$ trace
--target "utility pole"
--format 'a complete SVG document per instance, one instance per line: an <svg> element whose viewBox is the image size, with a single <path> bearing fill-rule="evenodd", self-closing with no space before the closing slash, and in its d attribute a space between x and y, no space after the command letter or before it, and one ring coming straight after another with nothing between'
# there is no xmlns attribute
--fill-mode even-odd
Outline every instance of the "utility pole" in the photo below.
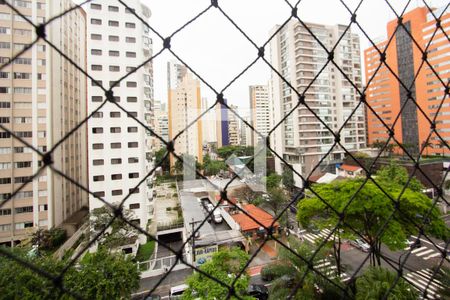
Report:
<svg viewBox="0 0 450 300"><path fill-rule="evenodd" d="M193 263L195 263L195 236L194 232L195 228L195 224L203 222L201 221L194 221L194 218L192 218L192 222L188 223L191 225L191 231L192 243L192 247Z"/></svg>

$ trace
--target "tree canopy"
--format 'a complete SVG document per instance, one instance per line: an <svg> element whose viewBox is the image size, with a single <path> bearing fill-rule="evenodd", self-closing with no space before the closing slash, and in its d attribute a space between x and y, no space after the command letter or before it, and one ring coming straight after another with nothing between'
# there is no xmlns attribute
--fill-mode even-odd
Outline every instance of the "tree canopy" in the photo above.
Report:
<svg viewBox="0 0 450 300"><path fill-rule="evenodd" d="M118 253L112 254L102 247L96 253L88 254L82 259L76 267L71 267L66 273L62 282L65 288L75 294L87 299L129 299L132 292L138 288L140 279L139 272L130 258L125 258L124 254ZM0 255L0 299L74 299L69 294L60 295L58 289L54 287L51 281L31 270L2 255ZM50 256L46 257L36 257L30 262L40 269L55 276L61 272L68 261L57 261ZM15 248L13 254L28 262L28 260L25 249Z"/></svg>
<svg viewBox="0 0 450 300"><path fill-rule="evenodd" d="M155 164L157 165L161 163L161 168L162 166L163 171L170 171L170 167L169 156L167 156L167 159L164 159L165 156L167 151L165 148L163 148L155 152Z"/></svg>
<svg viewBox="0 0 450 300"><path fill-rule="evenodd" d="M364 180L359 178L335 181L329 184L321 184L315 185L311 188L321 197L306 198L299 202L298 207L297 218L303 226L308 226L312 223L321 228L327 227L334 228L341 218L341 227L345 234L357 236L356 231L365 238L372 248L371 265L380 264L380 251L382 243L392 250L399 250L405 247L405 242L409 235L417 233L419 229L414 225L413 221L417 224L424 224L424 232L443 239L448 238L449 232L444 222L440 217L440 212L428 197L421 192L406 188L397 205L396 202L403 188L402 184L394 182L386 170L381 170L377 175L376 179L384 192L369 180L361 189ZM403 171L396 171L394 177L398 174L403 174ZM393 202L387 195L394 198ZM322 198L329 206L323 203ZM394 213L393 219L389 217ZM378 234L382 229L382 235ZM422 219L427 215L426 220Z"/></svg>
<svg viewBox="0 0 450 300"><path fill-rule="evenodd" d="M209 176L216 175L222 170L224 171L228 169L228 168L225 162L221 160L211 160L210 156L209 155L205 155L203 159L203 165L204 175Z"/></svg>
<svg viewBox="0 0 450 300"><path fill-rule="evenodd" d="M229 250L222 250L214 253L211 260L200 266L200 269L207 274L230 286L240 272L245 266L249 257L245 252L237 248L234 248ZM196 272L185 280L190 287L183 293L183 299L197 299L199 298L208 300L219 299L226 299L228 292L228 288L200 273ZM235 291L241 298L246 299L253 299L253 298L245 295L249 284L249 276L244 272L239 278L234 285ZM235 297L231 297L231 299L238 299Z"/></svg>

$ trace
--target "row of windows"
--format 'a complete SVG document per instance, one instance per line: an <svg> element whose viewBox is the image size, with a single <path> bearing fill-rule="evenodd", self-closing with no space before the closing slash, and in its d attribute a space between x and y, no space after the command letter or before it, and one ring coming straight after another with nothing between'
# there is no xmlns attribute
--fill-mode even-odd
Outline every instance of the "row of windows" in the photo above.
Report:
<svg viewBox="0 0 450 300"><path fill-rule="evenodd" d="M18 137L23 138L30 138L33 136L33 132L31 131L17 131L13 133ZM8 132L0 132L0 138L10 138L11 136L12 135ZM46 136L46 132L44 131L38 131L38 135L37 133L38 138L45 138Z"/></svg>
<svg viewBox="0 0 450 300"><path fill-rule="evenodd" d="M28 44L20 43L13 43L13 46L14 50L22 51L23 50L29 46ZM0 49L11 49L11 43L7 42L0 42ZM46 50L46 45L36 45L38 51L41 52L45 52Z"/></svg>
<svg viewBox="0 0 450 300"><path fill-rule="evenodd" d="M104 132L104 131L102 127L96 127L92 128L92 133L95 134L100 134ZM110 129L110 133L120 133L121 131L121 127L111 127ZM128 127L127 130L128 133L131 133L138 132L138 127Z"/></svg>
<svg viewBox="0 0 450 300"><path fill-rule="evenodd" d="M17 72L13 72L13 78L16 79L25 79L29 80L32 79L32 73ZM0 78L3 79L9 79L10 77L10 72L6 72L2 71L1 73L0 71ZM40 80L45 80L46 78L46 74L40 73L37 74L37 79Z"/></svg>
<svg viewBox="0 0 450 300"><path fill-rule="evenodd" d="M28 181L30 177L26 176L23 176L19 177L14 177L14 183L23 183L28 182ZM0 184L11 184L12 181L10 177L6 177L8 178L0 178Z"/></svg>
<svg viewBox="0 0 450 300"><path fill-rule="evenodd" d="M113 50L109 50L108 55L112 57L119 57L120 55L120 51ZM103 53L101 49L91 49L91 55L99 56ZM126 51L126 57L133 58L137 57L136 56L136 52L134 52Z"/></svg>
<svg viewBox="0 0 450 300"><path fill-rule="evenodd" d="M104 144L102 143L95 143L93 144L92 145L92 149L97 150L104 149ZM116 142L114 143L110 143L111 150L112 149L120 149L122 145L121 144L120 142ZM128 148L138 148L138 142L128 142Z"/></svg>
<svg viewBox="0 0 450 300"><path fill-rule="evenodd" d="M0 154L9 154L13 152L14 149L14 153L32 153L33 151L31 148L27 147L0 147ZM47 148L47 146L38 146L39 150L43 152L46 152Z"/></svg>
<svg viewBox="0 0 450 300"><path fill-rule="evenodd" d="M93 176L93 181L96 182L103 181L105 180L105 176L103 175L95 175L97 176ZM121 180L122 178L122 174L112 174L111 176L111 180ZM139 178L139 173L129 173L128 176L129 179Z"/></svg>
<svg viewBox="0 0 450 300"><path fill-rule="evenodd" d="M90 7L94 10L102 10L102 6L101 4L91 3ZM108 5L108 11L113 12L119 12L119 8L118 6L114 6ZM133 9L131 9L125 8L125 12L128 13L130 13L135 10Z"/></svg>
<svg viewBox="0 0 450 300"><path fill-rule="evenodd" d="M130 88L134 88L137 87L137 82L131 81L127 81L126 84L126 86ZM98 80L96 81L92 80L91 85L95 87L96 86L101 86L103 85L103 81L102 80ZM120 87L121 83L121 82L114 81L110 81L109 83L110 87Z"/></svg>
<svg viewBox="0 0 450 300"><path fill-rule="evenodd" d="M92 102L103 102L104 98L101 96L92 96L91 99ZM132 103L138 102L137 101L137 97L127 97L127 102ZM120 102L120 97L116 96L114 98L115 103L116 102Z"/></svg>
<svg viewBox="0 0 450 300"><path fill-rule="evenodd" d="M109 67L109 71L112 72L120 72L120 66L114 65L110 65ZM102 71L103 69L103 65L97 65L93 64L95 65L91 65L91 70L96 71ZM132 72L137 68L133 67L126 67L126 72L128 73Z"/></svg>
<svg viewBox="0 0 450 300"><path fill-rule="evenodd" d="M119 36L113 35L109 35L108 37L108 41L115 42L119 42L120 40ZM91 34L91 40L102 40L102 35L100 34ZM136 43L136 38L134 37L128 37L128 35L125 39L126 43ZM1 48L1 44L0 46Z"/></svg>
<svg viewBox="0 0 450 300"><path fill-rule="evenodd" d="M111 20L108 21L108 26L113 27L119 27L119 21ZM100 19L91 18L91 24L94 25L102 25L102 20ZM125 22L125 27L128 28L132 29L136 28L136 24L131 22Z"/></svg>
<svg viewBox="0 0 450 300"><path fill-rule="evenodd" d="M120 189L116 190L112 190L112 196L116 196L123 195L123 191ZM97 191L99 192L94 192L94 195L97 197L105 197L105 192L103 191ZM139 188L133 189L135 188L130 188L129 190L129 194L134 194L139 193ZM130 209L135 209L139 208L139 204L136 204L135 203L133 208L131 207L133 204L130 204L130 205ZM137 207L135 206L137 205Z"/></svg>
<svg viewBox="0 0 450 300"><path fill-rule="evenodd" d="M20 64L31 65L32 63L32 59L30 58L23 58L19 57L14 59L13 64ZM40 66L45 66L46 64L46 60L44 59L37 59L37 65ZM9 63L11 59L8 57L0 57L0 63Z"/></svg>
<svg viewBox="0 0 450 300"><path fill-rule="evenodd" d="M94 159L93 161L93 165L96 166L104 165L104 159ZM128 163L131 164L138 163L139 161L140 160L136 157L129 157L128 159ZM122 159L120 158L112 158L111 160L111 164L120 164L122 163Z"/></svg>
<svg viewBox="0 0 450 300"><path fill-rule="evenodd" d="M94 118L103 118L103 112L96 112L91 116ZM110 115L111 118L116 118L120 117L120 112L111 112ZM137 112L127 112L127 116L130 117L132 116L136 118L137 116Z"/></svg>

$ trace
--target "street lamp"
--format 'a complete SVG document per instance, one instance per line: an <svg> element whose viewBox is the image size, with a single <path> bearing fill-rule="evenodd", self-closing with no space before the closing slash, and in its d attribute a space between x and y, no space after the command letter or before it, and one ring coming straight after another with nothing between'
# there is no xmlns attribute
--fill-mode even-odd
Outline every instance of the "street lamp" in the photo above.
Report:
<svg viewBox="0 0 450 300"><path fill-rule="evenodd" d="M406 252L402 253L399 257L398 262L399 269L400 268L401 260L402 257L410 251L414 249L420 248L421 246L421 242L418 238L410 247L410 250Z"/></svg>

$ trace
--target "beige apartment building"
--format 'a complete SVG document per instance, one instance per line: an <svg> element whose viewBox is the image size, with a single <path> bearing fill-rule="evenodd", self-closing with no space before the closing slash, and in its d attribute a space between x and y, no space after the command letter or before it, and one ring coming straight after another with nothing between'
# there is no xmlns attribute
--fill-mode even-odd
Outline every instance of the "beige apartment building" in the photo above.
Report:
<svg viewBox="0 0 450 300"><path fill-rule="evenodd" d="M202 126L202 119L197 121L185 130L201 113L201 106L200 81L194 77L192 73L187 72L173 90L169 84L168 99L168 120L169 140L174 139L180 132L184 131L176 140L174 146L175 151L178 155L187 154L197 158L199 163L203 163ZM175 157L171 154L170 159L170 165L174 166L176 161Z"/></svg>
<svg viewBox="0 0 450 300"><path fill-rule="evenodd" d="M48 151L67 133L86 117L86 79L83 74L43 41L39 42L0 72L0 123L44 153ZM57 226L83 207L87 207L87 194L63 178L47 168L32 182L28 184L9 201L5 202L15 190L39 169L42 164L40 156L6 132L0 130L0 206L0 244L20 241L25 238L37 228L49 228ZM46 27L46 35L49 40L82 68L86 69L86 18L83 10L77 9L54 21ZM13 56L36 38L34 28L25 20L0 1L0 66L9 61ZM54 167L82 185L87 186L86 128L82 126L53 151ZM11 1L14 6L36 25L74 5L68 0Z"/></svg>
<svg viewBox="0 0 450 300"><path fill-rule="evenodd" d="M270 130L270 109L268 91L268 85L254 85L249 87L250 107L251 123L253 127L258 132L264 136L267 136ZM262 142L266 142L256 133L252 131L251 132L252 145L257 145Z"/></svg>

